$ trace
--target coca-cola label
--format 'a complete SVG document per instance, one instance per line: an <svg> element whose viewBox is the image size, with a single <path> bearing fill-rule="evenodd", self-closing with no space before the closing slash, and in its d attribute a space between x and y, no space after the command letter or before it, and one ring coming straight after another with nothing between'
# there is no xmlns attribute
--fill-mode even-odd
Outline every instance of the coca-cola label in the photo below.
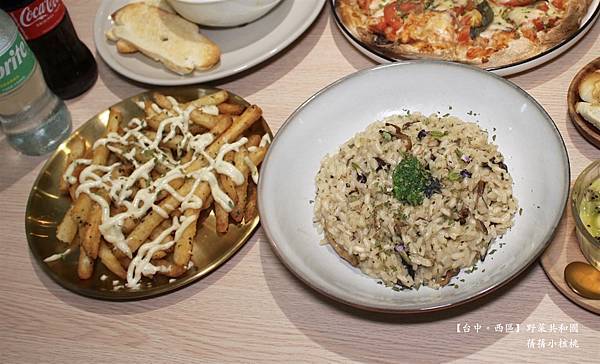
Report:
<svg viewBox="0 0 600 364"><path fill-rule="evenodd" d="M66 12L66 8L61 0L36 0L26 6L15 10L10 13L21 32L27 40L33 40L49 32L61 22Z"/></svg>
<svg viewBox="0 0 600 364"><path fill-rule="evenodd" d="M36 65L36 61L35 57L25 41L19 33L15 31L15 40L0 51L0 96L17 88L26 81L30 77L34 70Z"/></svg>

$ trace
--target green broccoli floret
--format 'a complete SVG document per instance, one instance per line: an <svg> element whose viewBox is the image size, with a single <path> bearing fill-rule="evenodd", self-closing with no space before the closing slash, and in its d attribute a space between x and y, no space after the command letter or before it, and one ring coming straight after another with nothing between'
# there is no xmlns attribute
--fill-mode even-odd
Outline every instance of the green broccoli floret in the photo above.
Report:
<svg viewBox="0 0 600 364"><path fill-rule="evenodd" d="M433 193L440 192L441 186L439 182L436 178L432 177L430 172L421 164L417 158L411 155L407 155L395 168L393 174L393 190L395 198L404 203L415 206L422 204L425 196L430 197Z"/></svg>

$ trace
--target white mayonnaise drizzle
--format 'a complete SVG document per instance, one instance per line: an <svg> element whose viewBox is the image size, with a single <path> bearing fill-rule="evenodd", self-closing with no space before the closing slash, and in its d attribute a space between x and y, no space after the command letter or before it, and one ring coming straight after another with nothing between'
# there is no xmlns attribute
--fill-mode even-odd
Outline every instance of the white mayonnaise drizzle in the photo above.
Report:
<svg viewBox="0 0 600 364"><path fill-rule="evenodd" d="M166 210L155 204L153 204L152 207L153 211L154 211L159 214L162 218L167 219L169 218L169 215Z"/></svg>
<svg viewBox="0 0 600 364"><path fill-rule="evenodd" d="M151 106L152 110L158 114L162 113L163 111L164 110L160 108L156 103L152 103Z"/></svg>
<svg viewBox="0 0 600 364"><path fill-rule="evenodd" d="M210 133L206 133L202 134L199 134L192 137L191 138L188 144L188 145L194 152L199 154L205 150L207 146L211 144L214 140L214 135Z"/></svg>
<svg viewBox="0 0 600 364"><path fill-rule="evenodd" d="M173 108L179 105L178 101L173 97L171 96L166 96L166 98L171 104Z"/></svg>
<svg viewBox="0 0 600 364"><path fill-rule="evenodd" d="M179 210L183 212L186 210L191 208L195 209L199 209L203 206L203 201L199 197L195 195L195 191L201 182L202 181L198 179L194 181L194 182L192 187L190 191L184 198L180 200L181 202Z"/></svg>
<svg viewBox="0 0 600 364"><path fill-rule="evenodd" d="M138 118L133 117L128 123L128 128L133 129L139 127L146 127L147 124L145 120L141 120Z"/></svg>
<svg viewBox="0 0 600 364"><path fill-rule="evenodd" d="M81 164L84 165L90 165L92 161L93 160L87 159L77 159L70 163L65 172L63 175L63 179L68 183L70 184L74 184L77 182L77 178L73 175L73 173L77 165Z"/></svg>
<svg viewBox="0 0 600 364"><path fill-rule="evenodd" d="M203 113L204 111L204 113L216 116L219 115L219 110L217 106L215 105L205 105L200 108Z"/></svg>
<svg viewBox="0 0 600 364"><path fill-rule="evenodd" d="M215 202L219 203L225 211L229 212L234 208L234 203L225 192L220 189L217 179L214 173L212 173L210 167L206 167L193 172L189 175L193 178L201 182L207 182L209 185L211 190L211 194Z"/></svg>
<svg viewBox="0 0 600 364"><path fill-rule="evenodd" d="M259 175L258 170L256 166L249 157L245 156L244 159L245 164L247 165L250 171L252 179L256 185L258 182L258 177Z"/></svg>
<svg viewBox="0 0 600 364"><path fill-rule="evenodd" d="M230 177L233 182L237 185L241 185L244 181L244 177L240 171L232 164L223 160L224 156L228 153L232 151L238 152L240 147L247 143L248 139L243 137L236 142L229 144L224 144L220 149L213 163L214 168L218 173L226 175Z"/></svg>
<svg viewBox="0 0 600 364"><path fill-rule="evenodd" d="M262 148L270 144L271 143L271 139L268 133L265 133L261 139L260 144L259 142L259 147Z"/></svg>
<svg viewBox="0 0 600 364"><path fill-rule="evenodd" d="M123 151L120 149L116 147L109 145L106 146L108 150L116 154L123 154Z"/></svg>
<svg viewBox="0 0 600 364"><path fill-rule="evenodd" d="M137 148L135 147L133 147L130 151L125 153L121 153L122 156L127 160L133 164L133 165L136 169L140 167L140 164L135 157L137 153Z"/></svg>
<svg viewBox="0 0 600 364"><path fill-rule="evenodd" d="M69 248L64 251L65 252L54 254L44 259L43 262L49 263L50 262L56 261L61 259L65 256L69 254L71 251L71 249Z"/></svg>
<svg viewBox="0 0 600 364"><path fill-rule="evenodd" d="M125 287L124 285L118 284L120 285L113 286L113 291L117 291L121 289L124 289Z"/></svg>
<svg viewBox="0 0 600 364"><path fill-rule="evenodd" d="M142 275L151 276L160 271L168 271L171 267L157 267L151 264L150 260L157 251L169 249L181 236L187 227L191 224L196 221L197 215L173 217L172 225L166 229L153 240L140 246L135 256L129 265L127 273L127 287L132 288L139 288ZM174 230L174 239L161 243L166 237L170 236Z"/></svg>

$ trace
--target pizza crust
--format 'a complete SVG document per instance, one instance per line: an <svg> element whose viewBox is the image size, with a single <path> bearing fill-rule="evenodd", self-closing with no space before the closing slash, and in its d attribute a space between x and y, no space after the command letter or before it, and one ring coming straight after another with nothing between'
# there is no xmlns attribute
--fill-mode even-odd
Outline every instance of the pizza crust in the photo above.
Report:
<svg viewBox="0 0 600 364"><path fill-rule="evenodd" d="M540 36L541 43L544 47L544 50L549 48L559 43L571 35L578 29L583 18L591 4L592 0L570 0L565 16L558 25Z"/></svg>
<svg viewBox="0 0 600 364"><path fill-rule="evenodd" d="M356 36L359 36L358 29L362 27L367 21L367 17L363 14L356 11L355 10L358 5L355 0L337 0L336 3L337 12L341 19L343 24Z"/></svg>
<svg viewBox="0 0 600 364"><path fill-rule="evenodd" d="M543 50L541 46L532 42L528 38L521 37L510 42L507 47L491 55L488 62L481 64L485 67L498 67L506 65L530 58L542 52Z"/></svg>

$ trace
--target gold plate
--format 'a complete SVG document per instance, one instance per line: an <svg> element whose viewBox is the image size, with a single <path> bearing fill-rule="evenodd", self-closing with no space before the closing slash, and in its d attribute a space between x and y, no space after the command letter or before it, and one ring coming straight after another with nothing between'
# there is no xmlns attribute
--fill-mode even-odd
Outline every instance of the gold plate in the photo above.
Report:
<svg viewBox="0 0 600 364"><path fill-rule="evenodd" d="M31 190L26 211L26 232L29 246L35 259L49 276L66 289L85 296L99 299L120 301L147 298L171 292L199 279L217 268L241 248L259 225L258 215L253 221L238 225L231 224L226 235L216 233L214 214L206 219L194 240L191 260L194 265L183 275L170 284L168 277L157 275L153 280L143 278L141 288L113 290L113 280L119 279L101 264L96 263L93 276L87 280L80 280L77 274L78 248L76 247L62 259L48 263L42 262L45 258L54 254L63 252L69 247L56 238L56 228L70 205L70 199L59 192L58 183L66 166L66 158L69 153L67 143L76 135L83 137L89 146L102 136L108 121L109 108L96 115L85 123L60 145L43 167ZM158 90L164 94L173 96L181 101L189 101L220 90L212 88L166 88ZM143 112L134 102L149 98L152 91L148 91L126 99L112 106L122 110L124 120L143 116ZM250 130L255 133L272 135L271 130L262 117ZM230 93L229 101L249 107L249 103L237 95ZM99 278L104 274L109 277L103 281Z"/></svg>

